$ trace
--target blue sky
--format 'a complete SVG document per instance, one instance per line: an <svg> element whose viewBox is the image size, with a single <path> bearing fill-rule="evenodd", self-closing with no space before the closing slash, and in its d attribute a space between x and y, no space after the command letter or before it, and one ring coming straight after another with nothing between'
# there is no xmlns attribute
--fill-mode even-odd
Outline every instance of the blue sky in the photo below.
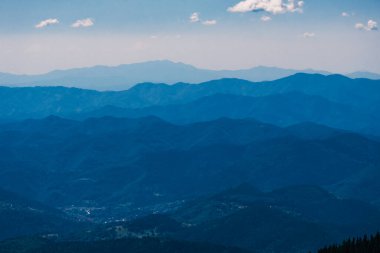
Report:
<svg viewBox="0 0 380 253"><path fill-rule="evenodd" d="M380 1L376 0L200 0L64 0L0 0L0 72L23 73L33 74L47 72L53 70L98 65L114 65L152 60L166 59L188 63L202 68L217 69L239 69L261 65L300 69L311 68L341 73L364 70L380 73L380 33L377 28L380 17Z"/></svg>

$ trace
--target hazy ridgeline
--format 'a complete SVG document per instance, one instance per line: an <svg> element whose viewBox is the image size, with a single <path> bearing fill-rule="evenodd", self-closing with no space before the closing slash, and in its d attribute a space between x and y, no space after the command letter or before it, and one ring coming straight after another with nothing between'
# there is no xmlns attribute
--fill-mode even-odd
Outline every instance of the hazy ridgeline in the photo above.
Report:
<svg viewBox="0 0 380 253"><path fill-rule="evenodd" d="M195 252L306 252L339 243L347 238L376 233L380 228L380 81L365 79L352 79L339 75L297 74L279 80L255 83L238 79L223 79L197 84L178 83L174 85L143 83L124 91L99 91L60 87L0 88L0 235L2 252ZM320 252L341 252L326 248Z"/></svg>

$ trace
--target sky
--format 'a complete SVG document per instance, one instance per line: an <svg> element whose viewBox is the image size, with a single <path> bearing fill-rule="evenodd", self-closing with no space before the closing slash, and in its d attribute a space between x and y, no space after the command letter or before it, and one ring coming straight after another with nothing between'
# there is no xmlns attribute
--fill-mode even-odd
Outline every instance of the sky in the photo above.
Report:
<svg viewBox="0 0 380 253"><path fill-rule="evenodd" d="M259 66L273 66L285 68L300 69L310 68L339 73L347 73L355 71L368 71L380 73L380 30L380 0L183 0L0 0L0 72L20 74L39 74L58 69L66 69L99 65L116 65L157 60L168 60L190 64L200 68L213 69L241 69Z"/></svg>

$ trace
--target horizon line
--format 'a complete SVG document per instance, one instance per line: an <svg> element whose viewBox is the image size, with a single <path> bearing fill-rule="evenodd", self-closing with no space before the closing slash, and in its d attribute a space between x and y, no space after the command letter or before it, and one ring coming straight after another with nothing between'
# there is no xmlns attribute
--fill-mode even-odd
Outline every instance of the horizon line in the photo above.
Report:
<svg viewBox="0 0 380 253"><path fill-rule="evenodd" d="M0 74L3 74L17 76L41 76L49 74L56 72L62 72L76 70L81 70L97 68L117 68L130 65L136 65L154 63L166 62L179 65L183 65L194 68L198 70L218 72L227 71L247 71L259 68L273 68L284 70L295 71L299 71L300 74L304 71L308 71L323 72L330 74L351 75L349 74L362 73L375 74L380 75L380 73L366 70L358 70L350 72L339 72L324 70L323 69L305 68L300 69L294 68L289 68L280 66L268 65L258 65L250 67L243 68L229 69L220 69L204 68L194 65L196 64L191 64L180 61L176 61L168 59L156 59L154 60L140 61L128 63L115 64L115 65L98 64L92 65L75 67L69 68L55 69L45 72L37 73L33 74L25 73L20 73L4 71L0 71Z"/></svg>

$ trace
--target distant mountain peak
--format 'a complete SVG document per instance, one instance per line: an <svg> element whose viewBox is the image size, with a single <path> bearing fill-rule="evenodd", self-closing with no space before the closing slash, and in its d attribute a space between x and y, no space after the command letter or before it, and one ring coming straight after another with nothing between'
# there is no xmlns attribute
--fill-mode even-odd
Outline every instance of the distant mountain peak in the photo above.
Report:
<svg viewBox="0 0 380 253"><path fill-rule="evenodd" d="M102 90L125 90L139 83L158 83L175 84L180 82L187 83L200 83L212 80L230 78L247 80L252 82L271 81L283 78L298 73L307 73L311 74L316 73L325 74L331 74L324 71L318 71L310 69L301 70L287 69L276 67L259 66L251 68L238 70L216 70L204 69L180 62L176 62L168 60L155 60L151 61L127 64L123 64L116 66L104 66L100 65L96 66L52 71L46 74L34 75L22 75L0 74L0 84L11 86L60 86Z"/></svg>
<svg viewBox="0 0 380 253"><path fill-rule="evenodd" d="M298 81L296 82L303 81L329 81L327 80L344 81L352 79L348 77L340 74L333 74L327 75L316 73L310 73L312 74L306 73L296 73L296 74L285 77L279 80L290 81Z"/></svg>
<svg viewBox="0 0 380 253"><path fill-rule="evenodd" d="M375 73L366 71L359 71L355 72L347 74L348 77L353 78L362 78L376 80L380 80L380 75L379 73Z"/></svg>
<svg viewBox="0 0 380 253"><path fill-rule="evenodd" d="M293 79L298 78L296 79L303 78L324 78L327 76L322 74L316 73L309 74L311 73L309 73L299 72L297 73L293 74L295 75L290 75L290 76L283 78L286 79Z"/></svg>

